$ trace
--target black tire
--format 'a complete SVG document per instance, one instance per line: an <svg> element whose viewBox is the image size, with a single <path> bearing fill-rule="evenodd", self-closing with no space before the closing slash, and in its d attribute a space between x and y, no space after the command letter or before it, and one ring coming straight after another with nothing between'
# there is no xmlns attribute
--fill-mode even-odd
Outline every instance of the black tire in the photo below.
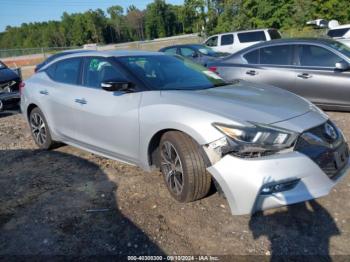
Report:
<svg viewBox="0 0 350 262"><path fill-rule="evenodd" d="M164 179L170 193L174 198L180 202L191 202L205 197L209 192L211 184L211 176L206 170L206 166L202 156L199 151L199 145L190 137L182 132L174 131L169 131L162 136L159 149L159 160L161 171L163 174ZM169 144L174 148L170 150L170 158L168 152ZM181 179L182 186L175 187ZM179 167L181 164L182 174L180 177ZM175 161L176 157L175 154L178 155L179 160ZM169 164L171 159L174 159L173 164Z"/></svg>
<svg viewBox="0 0 350 262"><path fill-rule="evenodd" d="M31 129L31 133L35 143L41 149L47 150L52 148L55 144L51 136L49 127L45 118L41 110L37 107L30 112L29 119L29 124Z"/></svg>

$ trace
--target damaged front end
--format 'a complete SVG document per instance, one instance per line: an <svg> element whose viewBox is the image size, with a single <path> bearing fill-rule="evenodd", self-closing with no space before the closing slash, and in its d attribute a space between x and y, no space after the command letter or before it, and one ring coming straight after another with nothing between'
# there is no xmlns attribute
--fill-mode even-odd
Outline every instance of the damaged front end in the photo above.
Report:
<svg viewBox="0 0 350 262"><path fill-rule="evenodd" d="M223 137L206 145L203 147L211 163L214 164L227 154L230 154L236 157L243 158L257 158L272 155L282 151L285 152L292 147L296 140L299 134L288 130L271 126L254 123L250 123L250 125L246 127L240 126L232 126L216 123L212 125L226 136Z"/></svg>

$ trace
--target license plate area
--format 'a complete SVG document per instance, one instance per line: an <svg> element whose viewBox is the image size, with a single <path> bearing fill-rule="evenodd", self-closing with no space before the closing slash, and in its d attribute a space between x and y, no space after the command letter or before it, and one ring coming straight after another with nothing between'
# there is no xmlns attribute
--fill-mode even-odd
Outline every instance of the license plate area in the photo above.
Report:
<svg viewBox="0 0 350 262"><path fill-rule="evenodd" d="M349 156L349 152L347 144L344 144L333 153L335 165L336 169L339 170L343 168L348 162Z"/></svg>

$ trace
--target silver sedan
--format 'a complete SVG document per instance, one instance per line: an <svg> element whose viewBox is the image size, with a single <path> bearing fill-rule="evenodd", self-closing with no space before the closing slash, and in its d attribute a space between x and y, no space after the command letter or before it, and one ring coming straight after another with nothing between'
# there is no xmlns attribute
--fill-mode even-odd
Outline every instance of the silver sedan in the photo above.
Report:
<svg viewBox="0 0 350 262"><path fill-rule="evenodd" d="M185 59L154 52L116 51L112 52L92 52L67 55L59 58L46 65L27 81L21 92L21 109L30 126L33 138L40 149L51 149L56 142L62 142L103 156L139 166L148 172L154 168L160 169L170 193L178 201L187 202L206 197L213 182L226 197L233 214L248 214L260 210L277 207L327 195L335 184L348 172L349 162L348 147L341 132L321 110L306 100L284 90L270 86L239 81L228 83L216 74Z"/></svg>
<svg viewBox="0 0 350 262"><path fill-rule="evenodd" d="M304 97L324 109L346 111L350 111L350 48L339 42L329 39L282 39L265 42L249 47L223 59L208 63L211 70L216 72L227 81L231 81L234 79L240 79L257 83L263 83L276 86L297 94Z"/></svg>

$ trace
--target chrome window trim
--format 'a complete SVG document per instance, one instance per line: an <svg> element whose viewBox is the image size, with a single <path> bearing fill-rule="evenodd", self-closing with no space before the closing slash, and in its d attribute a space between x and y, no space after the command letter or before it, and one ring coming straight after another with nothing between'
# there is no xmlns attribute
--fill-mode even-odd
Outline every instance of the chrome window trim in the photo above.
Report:
<svg viewBox="0 0 350 262"><path fill-rule="evenodd" d="M285 67L290 67L294 68L298 67L305 68L317 68L324 69L333 70L336 68L334 67L330 67L310 66L302 66L300 65L300 61L296 61L299 63L296 65L287 65L267 64L252 64L248 63L244 57L244 55L257 50L257 49L261 49L267 47L271 47L285 45L292 45L295 47L297 47L301 45L307 45L316 46L327 49L329 51L341 58L350 64L350 59L341 53L321 43L298 42L297 42L292 42L288 43L281 43L269 44L253 48L244 52L239 57L244 64L249 65L260 66L264 66Z"/></svg>

